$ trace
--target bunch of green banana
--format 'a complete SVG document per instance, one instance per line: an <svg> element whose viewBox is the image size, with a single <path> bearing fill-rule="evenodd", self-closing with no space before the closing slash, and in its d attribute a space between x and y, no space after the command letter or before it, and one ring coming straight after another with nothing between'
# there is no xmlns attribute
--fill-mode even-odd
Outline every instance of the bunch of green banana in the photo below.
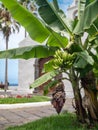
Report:
<svg viewBox="0 0 98 130"><path fill-rule="evenodd" d="M66 57L65 55L64 64L65 69L66 68L70 68L72 65L74 61L75 57L75 55L73 54L67 53Z"/></svg>
<svg viewBox="0 0 98 130"><path fill-rule="evenodd" d="M70 68L71 67L73 63L75 58L75 54L71 54L66 51L58 50L55 52L53 63L53 68L56 69L63 69L61 70L68 68Z"/></svg>
<svg viewBox="0 0 98 130"><path fill-rule="evenodd" d="M57 50L55 53L54 58L57 58L55 59L60 58L62 57L62 51L61 50Z"/></svg>
<svg viewBox="0 0 98 130"><path fill-rule="evenodd" d="M53 68L56 69L60 68L61 67L63 63L63 59L59 58L58 59L54 59L53 62Z"/></svg>
<svg viewBox="0 0 98 130"><path fill-rule="evenodd" d="M55 53L53 63L53 67L54 69L58 69L62 66L63 62L63 60L61 56L62 56L62 54L61 50L57 50Z"/></svg>

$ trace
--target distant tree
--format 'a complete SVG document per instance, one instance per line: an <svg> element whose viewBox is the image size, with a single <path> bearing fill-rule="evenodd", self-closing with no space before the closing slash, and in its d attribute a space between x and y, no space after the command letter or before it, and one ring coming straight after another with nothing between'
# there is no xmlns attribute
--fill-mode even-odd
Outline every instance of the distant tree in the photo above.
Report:
<svg viewBox="0 0 98 130"><path fill-rule="evenodd" d="M19 33L19 23L14 20L11 16L11 15L7 9L7 7L6 9L2 3L0 5L0 31L2 32L5 39L6 46L6 50L8 50L8 46L9 38L11 34L11 33L15 33L16 29ZM6 57L5 62L5 92L8 88L8 60Z"/></svg>
<svg viewBox="0 0 98 130"><path fill-rule="evenodd" d="M19 0L17 1L29 10L29 11L33 12L37 10L36 6L35 5L34 0Z"/></svg>

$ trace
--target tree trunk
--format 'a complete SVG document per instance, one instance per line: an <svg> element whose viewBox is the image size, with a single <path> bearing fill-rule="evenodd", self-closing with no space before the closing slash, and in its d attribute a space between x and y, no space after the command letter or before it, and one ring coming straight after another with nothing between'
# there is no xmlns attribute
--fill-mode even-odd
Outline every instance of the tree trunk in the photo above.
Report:
<svg viewBox="0 0 98 130"><path fill-rule="evenodd" d="M85 123L86 121L87 115L85 110L82 105L82 99L79 87L79 79L78 79L76 75L75 77L75 73L73 69L71 71L71 76L70 77L73 89L74 94L75 104L76 113L77 117L80 122Z"/></svg>
<svg viewBox="0 0 98 130"><path fill-rule="evenodd" d="M7 91L8 87L8 59L6 57L5 62L5 88L4 86L5 93ZM6 50L8 50L8 39L6 37Z"/></svg>
<svg viewBox="0 0 98 130"><path fill-rule="evenodd" d="M98 104L97 95L96 82L95 77L93 73L94 72L89 72L85 77L81 78L81 82L82 86L84 89L85 95L83 99L83 105L87 112L89 121L90 123L94 123L94 122L98 121Z"/></svg>

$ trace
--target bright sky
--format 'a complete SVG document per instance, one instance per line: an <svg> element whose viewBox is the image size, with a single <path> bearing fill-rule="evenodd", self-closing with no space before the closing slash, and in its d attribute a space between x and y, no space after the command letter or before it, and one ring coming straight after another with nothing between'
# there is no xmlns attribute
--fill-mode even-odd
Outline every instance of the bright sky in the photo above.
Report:
<svg viewBox="0 0 98 130"><path fill-rule="evenodd" d="M18 83L18 60L8 60L8 81L11 83ZM12 34L9 39L9 48L14 48L18 47L18 43L24 39L24 29L22 28L20 28L20 32L18 33ZM5 68L5 60L3 59L1 60L0 61L0 83L1 81L4 82ZM5 50L5 42L4 38L0 32L0 50Z"/></svg>
<svg viewBox="0 0 98 130"><path fill-rule="evenodd" d="M64 10L65 13L66 11L66 10L68 7L73 1L74 0L58 0L59 2L60 8Z"/></svg>
<svg viewBox="0 0 98 130"><path fill-rule="evenodd" d="M73 1L74 0L58 0L60 8L65 12L66 12L66 10L68 7ZM53 0L48 0L51 2Z"/></svg>
<svg viewBox="0 0 98 130"><path fill-rule="evenodd" d="M18 83L18 60L9 60L8 65L8 77L9 77L8 79L9 83ZM25 29L21 28L19 33L13 34L10 36L9 43L9 48L14 48L18 47L18 43L24 39L24 30ZM73 0L58 0L60 8L66 12L67 7L71 4ZM3 81L4 83L5 68L5 60L0 60L0 82ZM0 50L4 50L5 48L5 42L4 38L0 32ZM49 0L51 1L53 0Z"/></svg>

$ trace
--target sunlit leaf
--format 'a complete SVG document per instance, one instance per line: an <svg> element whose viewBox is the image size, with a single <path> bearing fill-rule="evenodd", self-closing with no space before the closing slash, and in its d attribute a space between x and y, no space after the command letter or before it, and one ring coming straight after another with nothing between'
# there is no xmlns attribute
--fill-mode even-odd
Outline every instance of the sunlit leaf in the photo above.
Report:
<svg viewBox="0 0 98 130"><path fill-rule="evenodd" d="M84 32L82 31L84 31L90 28L90 27L93 23L98 17L98 0L96 0L94 1L85 8L84 12L79 21L75 29L74 28L74 33L78 35L82 33Z"/></svg>
<svg viewBox="0 0 98 130"><path fill-rule="evenodd" d="M55 85L60 81L56 80L54 80L50 82L45 86L44 87L44 95L47 95L51 89L51 88L55 87Z"/></svg>
<svg viewBox="0 0 98 130"><path fill-rule="evenodd" d="M49 80L53 79L58 73L57 71L53 71L49 72L43 75L34 81L30 86L30 88L34 88L38 87Z"/></svg>
<svg viewBox="0 0 98 130"><path fill-rule="evenodd" d="M50 37L48 38L47 43L49 46L56 46L61 48L65 48L68 44L68 40L67 37L63 36L61 36L61 34L55 32L50 28L48 26L48 28L51 33Z"/></svg>
<svg viewBox="0 0 98 130"><path fill-rule="evenodd" d="M49 32L48 31L42 23L43 22L39 22L41 21L37 19L39 18L37 18L31 13L23 7L15 0L10 0L12 1L8 0L1 0L0 1L2 1L5 6L7 7L14 19L15 19L23 26L24 26L28 33L29 33L30 37L36 41L40 42L41 43L46 40L46 39L49 35Z"/></svg>
<svg viewBox="0 0 98 130"><path fill-rule="evenodd" d="M66 30L67 31L71 34L72 34L72 31L70 27L70 22L68 22L68 17L67 19L63 11L58 9L57 5L53 3L48 1L49 0L41 0L41 3L40 0L35 0L39 7L38 11L43 20L54 30L59 32L62 31Z"/></svg>
<svg viewBox="0 0 98 130"><path fill-rule="evenodd" d="M16 59L22 58L23 59L38 58L45 58L53 55L57 49L58 48L53 47L49 47L44 45L38 45L34 46L30 46L18 48L5 51L0 51L0 58L4 59L3 58L15 59L18 58Z"/></svg>
<svg viewBox="0 0 98 130"><path fill-rule="evenodd" d="M87 64L93 65L94 63L94 62L93 58L89 55L87 51L84 51L80 52L75 54L77 54L77 58L74 63L74 67L77 68L84 68L88 65Z"/></svg>
<svg viewBox="0 0 98 130"><path fill-rule="evenodd" d="M53 65L53 60L49 60L51 61L46 62L44 65L45 72L53 71L54 70Z"/></svg>

